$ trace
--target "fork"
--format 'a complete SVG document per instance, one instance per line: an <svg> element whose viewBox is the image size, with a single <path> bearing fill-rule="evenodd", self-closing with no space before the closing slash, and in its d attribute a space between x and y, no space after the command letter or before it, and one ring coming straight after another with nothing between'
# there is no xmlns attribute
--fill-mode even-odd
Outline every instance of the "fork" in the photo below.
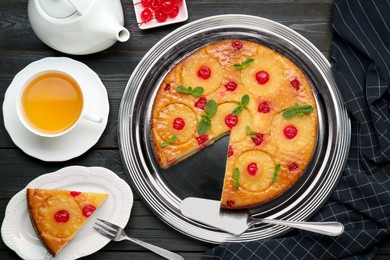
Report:
<svg viewBox="0 0 390 260"><path fill-rule="evenodd" d="M127 240L131 241L167 259L178 260L185 260L182 256L164 249L134 238L127 236L124 230L120 227L114 224L107 221L101 219L97 219L93 228L101 234L106 237L114 241L118 241Z"/></svg>

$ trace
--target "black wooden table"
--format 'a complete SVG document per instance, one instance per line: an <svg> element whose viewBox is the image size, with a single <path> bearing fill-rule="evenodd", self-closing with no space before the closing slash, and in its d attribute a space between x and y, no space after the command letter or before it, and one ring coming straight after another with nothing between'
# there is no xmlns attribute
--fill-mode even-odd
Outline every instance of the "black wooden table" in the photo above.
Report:
<svg viewBox="0 0 390 260"><path fill-rule="evenodd" d="M64 167L74 165L106 167L128 181L119 153L117 135L118 110L126 84L132 72L145 53L158 41L183 23L142 31L137 29L133 5L131 0L122 0L126 28L133 32L129 41L125 43L119 43L100 53L84 56L71 56L57 52L43 44L32 31L27 14L27 0L0 0L0 100L2 105L6 90L16 73L32 62L47 57L57 57L66 56L84 63L98 74L108 91L110 110L107 127L96 145L80 157L61 163L44 162L26 155L12 142L4 126L3 120L0 121L0 220L3 220L6 206L12 196L22 189L32 180L42 174L55 171ZM188 23L204 17L221 14L244 14L260 16L277 21L297 31L308 39L328 57L331 44L331 16L333 0L242 0L238 1L228 0L186 0L189 13ZM135 193L135 199L130 220L125 229L129 235L179 253L187 259L199 259L204 251L214 246L195 240L174 230L161 221L147 208L139 197ZM157 259L157 256L130 242L112 242L86 259ZM17 259L17 255L0 241L0 259ZM390 259L390 241L386 241L378 251L376 259ZM1 118L4 112L1 107Z"/></svg>

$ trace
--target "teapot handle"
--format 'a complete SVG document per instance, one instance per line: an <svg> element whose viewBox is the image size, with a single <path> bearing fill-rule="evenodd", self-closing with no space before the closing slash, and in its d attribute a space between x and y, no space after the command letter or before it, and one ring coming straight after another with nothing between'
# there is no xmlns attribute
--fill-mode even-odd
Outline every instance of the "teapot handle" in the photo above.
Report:
<svg viewBox="0 0 390 260"><path fill-rule="evenodd" d="M67 0L77 11L80 15L81 15L85 14L88 8L91 3L91 1L89 0Z"/></svg>

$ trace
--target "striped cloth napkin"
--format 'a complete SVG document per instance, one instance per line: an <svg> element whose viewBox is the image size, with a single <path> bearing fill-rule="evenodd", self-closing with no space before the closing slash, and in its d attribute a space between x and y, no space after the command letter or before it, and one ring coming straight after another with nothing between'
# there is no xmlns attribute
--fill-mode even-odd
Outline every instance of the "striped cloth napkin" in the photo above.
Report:
<svg viewBox="0 0 390 260"><path fill-rule="evenodd" d="M342 178L335 191L327 202L310 221L339 221L345 225L345 232L337 237L330 237L303 231L295 230L281 238L251 242L222 244L204 253L203 259L341 259L368 259L373 258L381 242L390 238L390 4L389 0L336 0L333 11L333 37L331 55L332 69L352 121L352 134L350 154Z"/></svg>

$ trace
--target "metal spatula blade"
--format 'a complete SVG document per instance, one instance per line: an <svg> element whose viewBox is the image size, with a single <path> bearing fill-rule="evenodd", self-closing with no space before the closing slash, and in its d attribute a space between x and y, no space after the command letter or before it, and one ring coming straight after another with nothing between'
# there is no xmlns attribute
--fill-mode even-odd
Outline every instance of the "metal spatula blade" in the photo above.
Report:
<svg viewBox="0 0 390 260"><path fill-rule="evenodd" d="M265 223L286 226L305 230L331 236L339 236L344 230L344 226L338 222L304 222L268 219L253 218L250 214L248 210L225 210L220 208L220 202L218 201L198 198L190 198L183 199L180 206L181 213L185 216L191 219L229 233L238 236L245 232L252 225L259 223Z"/></svg>

